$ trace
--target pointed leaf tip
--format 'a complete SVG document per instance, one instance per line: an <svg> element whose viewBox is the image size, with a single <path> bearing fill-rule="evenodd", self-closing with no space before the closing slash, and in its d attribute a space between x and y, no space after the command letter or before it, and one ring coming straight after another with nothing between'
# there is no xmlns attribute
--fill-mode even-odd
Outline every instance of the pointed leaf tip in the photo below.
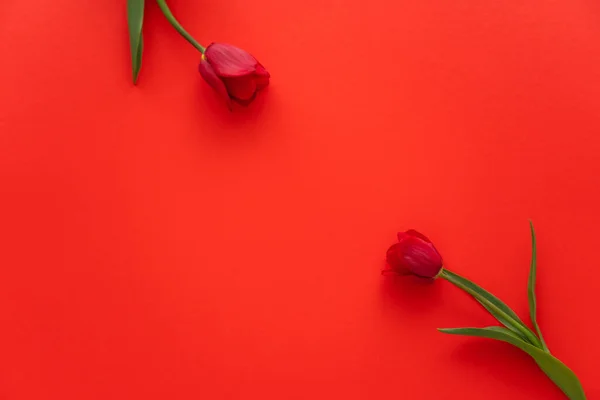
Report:
<svg viewBox="0 0 600 400"><path fill-rule="evenodd" d="M532 247L530 271L528 283L528 297L531 321L539 339L541 347L544 351L549 352L548 348L545 342L537 321L537 304L535 291L537 270L537 260L536 237L532 220L529 221L530 226Z"/></svg>
<svg viewBox="0 0 600 400"><path fill-rule="evenodd" d="M139 73L141 68L143 48L143 44L142 31L144 15L144 0L127 0L127 16L129 33L132 74L132 79L134 84L137 84Z"/></svg>

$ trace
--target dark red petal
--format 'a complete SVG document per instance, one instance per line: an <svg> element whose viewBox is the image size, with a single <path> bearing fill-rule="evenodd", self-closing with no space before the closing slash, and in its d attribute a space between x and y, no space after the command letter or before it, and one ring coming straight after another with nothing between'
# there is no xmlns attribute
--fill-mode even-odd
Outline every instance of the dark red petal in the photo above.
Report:
<svg viewBox="0 0 600 400"><path fill-rule="evenodd" d="M391 271L401 275L408 275L412 273L405 263L402 254L402 247L399 242L390 247L387 251L386 256L386 261Z"/></svg>
<svg viewBox="0 0 600 400"><path fill-rule="evenodd" d="M406 235L407 234L411 236L417 237L429 243L431 243L430 239L424 235L417 231L413 229L410 229L406 231Z"/></svg>
<svg viewBox="0 0 600 400"><path fill-rule="evenodd" d="M406 232L398 232L397 235L398 241L401 242L406 239L411 237L411 235Z"/></svg>
<svg viewBox="0 0 600 400"><path fill-rule="evenodd" d="M252 99L255 94L257 90L257 86L255 81L252 76L244 76L246 77L230 78L224 78L223 81L227 89L227 91L231 97L241 100L248 100Z"/></svg>
<svg viewBox="0 0 600 400"><path fill-rule="evenodd" d="M270 78L270 74L262 64L258 63L256 67L256 69L255 73L258 77L265 78Z"/></svg>
<svg viewBox="0 0 600 400"><path fill-rule="evenodd" d="M269 82L270 76L269 72L259 63L256 68L255 76L256 80L256 83L259 90L264 88L264 87L268 86Z"/></svg>
<svg viewBox="0 0 600 400"><path fill-rule="evenodd" d="M266 81L262 80L257 80L256 82L257 90L261 90L268 86L269 85L269 81L267 79Z"/></svg>
<svg viewBox="0 0 600 400"><path fill-rule="evenodd" d="M383 269L381 272L382 275L386 276L393 275L397 275L397 273L395 271L388 267L388 268Z"/></svg>
<svg viewBox="0 0 600 400"><path fill-rule="evenodd" d="M203 59L200 63L199 68L200 73L203 78L217 93L221 97L225 100L227 104L230 109L232 108L231 101L226 87L224 83L215 73L212 67L207 61Z"/></svg>
<svg viewBox="0 0 600 400"><path fill-rule="evenodd" d="M412 273L418 276L428 278L432 278L437 276L443 265L443 261L439 253L432 244L425 241L418 237L410 235L398 243L397 253L402 260L402 264L408 268Z"/></svg>
<svg viewBox="0 0 600 400"><path fill-rule="evenodd" d="M249 53L239 48L229 44L217 43L213 43L206 48L205 57L214 69L216 74L221 77L237 77L254 74L258 63L256 59Z"/></svg>
<svg viewBox="0 0 600 400"><path fill-rule="evenodd" d="M250 99L244 100L233 97L232 96L232 100L241 105L246 106L253 102L256 96L257 92L255 92L253 96Z"/></svg>

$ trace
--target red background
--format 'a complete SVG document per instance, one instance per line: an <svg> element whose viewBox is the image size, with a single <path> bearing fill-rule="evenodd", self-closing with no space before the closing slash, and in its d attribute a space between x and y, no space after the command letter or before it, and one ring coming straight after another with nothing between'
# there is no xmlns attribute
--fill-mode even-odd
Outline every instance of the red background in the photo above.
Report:
<svg viewBox="0 0 600 400"><path fill-rule="evenodd" d="M539 320L551 350L578 374L591 400L600 398L597 339L600 136L600 7L595 0L505 1L170 0L173 11L200 42L226 41L252 51L272 73L272 86L249 108L230 113L197 73L199 54L172 30L152 1L148 1L143 65L138 87L131 84L124 0L84 1L3 0L0 10L0 399L8 399L432 399L562 399L562 395L526 355L502 343L441 335L435 327L484 326L494 323L472 300L443 280L427 286L408 280L385 280L380 276L385 251L399 229L416 228L430 236L444 255L448 267L475 280L527 317L526 284L530 252L528 218L534 221L539 237Z"/></svg>

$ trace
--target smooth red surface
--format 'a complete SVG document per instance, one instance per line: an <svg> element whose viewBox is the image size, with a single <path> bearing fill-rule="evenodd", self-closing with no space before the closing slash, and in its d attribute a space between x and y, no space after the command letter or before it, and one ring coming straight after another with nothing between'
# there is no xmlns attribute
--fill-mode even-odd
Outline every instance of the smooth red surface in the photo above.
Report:
<svg viewBox="0 0 600 400"><path fill-rule="evenodd" d="M433 239L449 267L479 282L527 317L526 283L530 256L528 218L536 222L539 244L539 320L551 349L579 375L590 399L600 399L598 327L600 192L600 7L596 0L494 1L171 0L173 11L201 42L226 41L251 51L272 73L272 84L251 107L230 113L196 71L200 56L168 26L153 1L148 1L144 60L138 87L131 85L124 0L84 1L3 0L0 15L0 400L78 399L289 399L563 399L562 395L526 355L502 343L441 335L435 327L484 326L494 322L469 298L443 281L428 286L409 280L384 280L378 271L397 231L415 227Z"/></svg>

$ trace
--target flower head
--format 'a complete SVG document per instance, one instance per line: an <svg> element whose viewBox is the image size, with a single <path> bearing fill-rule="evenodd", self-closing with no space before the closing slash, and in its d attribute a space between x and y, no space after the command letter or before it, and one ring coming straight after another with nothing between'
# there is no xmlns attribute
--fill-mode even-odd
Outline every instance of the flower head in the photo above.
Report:
<svg viewBox="0 0 600 400"><path fill-rule="evenodd" d="M424 278L436 278L443 268L443 261L441 256L431 241L424 235L414 230L398 233L398 242L389 248L386 255L387 263L389 267L389 271L402 275L407 275L412 274Z"/></svg>
<svg viewBox="0 0 600 400"><path fill-rule="evenodd" d="M231 100L243 105L247 105L253 101L258 91L269 85L270 74L251 54L232 45L220 43L212 43L206 49L199 66L200 73L203 78L227 103L231 109Z"/></svg>

